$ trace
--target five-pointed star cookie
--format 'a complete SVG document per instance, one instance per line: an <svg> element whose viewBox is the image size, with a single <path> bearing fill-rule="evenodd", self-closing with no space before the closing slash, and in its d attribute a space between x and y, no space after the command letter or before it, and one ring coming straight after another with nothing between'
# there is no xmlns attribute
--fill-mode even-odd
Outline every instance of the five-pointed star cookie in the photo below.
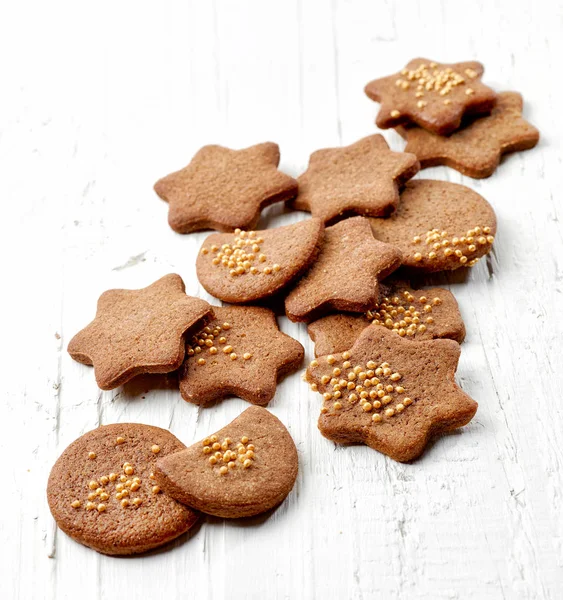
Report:
<svg viewBox="0 0 563 600"><path fill-rule="evenodd" d="M273 398L279 377L298 368L301 364L304 356L304 349L299 342L279 331L274 313L264 307L213 307L216 318L188 341L185 361L179 374L181 395L184 399L195 404L204 405L215 400L234 395L255 404L265 405Z"/></svg>
<svg viewBox="0 0 563 600"><path fill-rule="evenodd" d="M504 92L499 94L496 106L489 115L473 120L466 126L447 137L436 135L421 128L414 127L408 128L399 127L396 131L408 141L405 151L416 154L423 168L438 165L445 165L473 178L481 178L490 177L497 167L503 154L533 148L539 140L539 131L522 117L523 99L518 92Z"/></svg>
<svg viewBox="0 0 563 600"><path fill-rule="evenodd" d="M298 196L290 203L294 209L308 211L328 224L355 214L367 216L383 216L390 213L397 205L399 198L399 188L419 171L420 166L415 156L411 154L392 152L382 136L377 134L362 139L352 145L344 147L318 150L311 155L307 171L298 178L299 186Z"/></svg>
<svg viewBox="0 0 563 600"><path fill-rule="evenodd" d="M496 93L480 81L484 68L482 64L474 61L451 64L441 64L422 58L418 58L409 62L405 68L396 74L372 81L366 85L365 92L372 100L382 103L376 119L377 126L384 129L403 124L415 124L439 135L446 135L459 128L463 115L489 113L496 103Z"/></svg>
<svg viewBox="0 0 563 600"><path fill-rule="evenodd" d="M363 314L339 314L329 315L313 322L308 327L308 333L315 345L315 357L345 351L352 346L363 330L371 324L384 327L406 339L419 341L440 338L449 338L461 343L465 337L465 328L456 299L451 292L442 288L435 288L416 290L405 282L394 280L393 276L381 283L379 302Z"/></svg>
<svg viewBox="0 0 563 600"><path fill-rule="evenodd" d="M68 346L68 351L72 358L81 363L94 366L96 381L101 389L108 390L116 388L140 373L167 373L175 370L183 363L185 351L184 333L191 327L212 315L212 307L204 300L186 295L184 283L179 275L169 274L145 288L138 290L115 289L104 292L99 298L95 320L73 337Z"/></svg>
<svg viewBox="0 0 563 600"><path fill-rule="evenodd" d="M267 142L239 150L234 150L216 145L205 146L198 151L188 166L159 180L154 186L157 194L169 204L169 225L180 234L206 229L212 229L229 232L237 228L252 229L258 221L262 209L268 205L294 197L297 192L297 180L277 170L280 154L278 144Z"/></svg>
<svg viewBox="0 0 563 600"><path fill-rule="evenodd" d="M313 390L323 394L324 400L318 425L323 436L338 443L361 442L401 462L417 458L433 435L455 429L468 423L476 413L477 403L461 390L455 382L455 373L461 348L454 340L407 341L385 328L372 325L365 329L351 349L341 354L324 356L313 360L306 372L306 378Z"/></svg>
<svg viewBox="0 0 563 600"><path fill-rule="evenodd" d="M395 247L376 240L373 236L369 220L363 217L355 217L340 222L326 229L321 252L316 261L287 297L285 303L286 314L293 321L309 321L332 311L363 312L374 306L379 299L379 290L378 281L384 278L401 265L402 255Z"/></svg>

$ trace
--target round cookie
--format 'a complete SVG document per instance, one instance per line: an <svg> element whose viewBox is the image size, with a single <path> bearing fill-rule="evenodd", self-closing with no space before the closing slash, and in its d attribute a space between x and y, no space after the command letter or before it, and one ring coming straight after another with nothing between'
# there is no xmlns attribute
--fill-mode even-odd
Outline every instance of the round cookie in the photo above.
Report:
<svg viewBox="0 0 563 600"><path fill-rule="evenodd" d="M280 504L293 488L298 472L298 458L295 444L282 422L263 407L250 407L224 428L185 450L158 460L155 473L158 483L167 494L181 502L208 514L228 518L247 517L262 513Z"/></svg>
<svg viewBox="0 0 563 600"><path fill-rule="evenodd" d="M319 251L323 233L323 223L318 219L314 218L290 225L272 229L248 232L237 229L234 234L212 234L204 242L197 258L196 265L198 279L208 293L226 302L240 304L256 301L273 295L286 286L304 271L315 259Z"/></svg>
<svg viewBox="0 0 563 600"><path fill-rule="evenodd" d="M407 183L401 197L401 202L396 212L387 219L371 219L372 230L377 239L396 246L403 253L403 265L412 268L427 272L441 271L473 266L479 258L490 252L496 232L496 216L491 206L482 196L465 186L444 181L419 179Z"/></svg>
<svg viewBox="0 0 563 600"><path fill-rule="evenodd" d="M165 544L190 529L198 519L197 514L161 492L154 478L153 472L157 458L183 450L186 446L169 432L160 428L139 424L114 424L100 427L85 434L68 446L52 468L48 481L47 494L50 510L60 529L75 540L106 555L127 555L141 553Z"/></svg>

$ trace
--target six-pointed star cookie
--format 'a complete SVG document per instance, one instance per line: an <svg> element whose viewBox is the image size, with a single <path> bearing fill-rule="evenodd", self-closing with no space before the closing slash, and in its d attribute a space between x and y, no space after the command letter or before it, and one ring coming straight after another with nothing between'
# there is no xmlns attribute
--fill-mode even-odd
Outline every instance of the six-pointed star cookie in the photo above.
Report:
<svg viewBox="0 0 563 600"><path fill-rule="evenodd" d="M261 210L270 204L292 198L297 192L297 181L277 169L280 158L279 146L268 141L239 151L215 145L205 146L198 151L188 166L159 180L155 185L155 191L161 198L169 203L169 225L179 233L187 233L204 229L216 229L220 231L232 231L236 228L252 229L258 221Z"/></svg>
<svg viewBox="0 0 563 600"><path fill-rule="evenodd" d="M195 404L204 405L218 399L233 395L237 396L254 404L265 405L273 398L279 377L298 368L303 361L304 349L299 342L279 331L274 313L264 307L214 307L215 319L188 341L185 361L179 375L181 395L184 399Z"/></svg>
<svg viewBox="0 0 563 600"><path fill-rule="evenodd" d="M184 332L212 314L211 306L203 300L185 295L184 283L179 275L169 274L147 287L139 290L114 289L105 292L99 297L95 320L73 337L68 346L68 351L72 358L81 363L94 366L96 380L100 389L109 390L115 388L141 373L166 373L176 370L183 362L185 351Z"/></svg>
<svg viewBox="0 0 563 600"><path fill-rule="evenodd" d="M490 177L497 167L503 154L533 148L539 140L539 131L522 117L523 99L518 92L504 92L499 94L497 104L490 115L473 120L466 126L447 137L437 135L418 127L405 128L401 127L397 128L398 133L408 141L405 151L416 154L423 168L438 165L445 165L473 178L481 178Z"/></svg>
<svg viewBox="0 0 563 600"><path fill-rule="evenodd" d="M316 261L287 297L285 303L286 314L293 321L308 321L332 311L364 312L375 305L379 297L378 281L384 278L401 265L402 255L395 247L374 239L369 220L363 217L355 217L341 222L326 229L321 252Z"/></svg>
<svg viewBox="0 0 563 600"><path fill-rule="evenodd" d="M155 476L163 491L180 502L206 513L227 518L246 517L262 513L280 504L292 489L298 472L298 459L296 447L289 433L281 421L264 408L250 407L224 428L187 449L165 457L156 464Z"/></svg>
<svg viewBox="0 0 563 600"><path fill-rule="evenodd" d="M315 357L338 352L343 352L351 347L364 329L371 324L384 327L406 339L418 341L439 338L449 338L461 343L465 337L465 328L457 302L451 292L442 288L435 288L420 290L413 289L406 282L394 281L392 276L380 285L380 300L370 310L361 315L345 314L335 314L324 317L311 323L308 328L309 336L315 344Z"/></svg>
<svg viewBox="0 0 563 600"><path fill-rule="evenodd" d="M401 202L396 212L387 219L370 219L375 237L389 244L395 245L403 254L403 265L429 272L452 270L465 266L470 267L491 250L496 232L496 216L490 204L479 194L468 187L446 181L417 179L407 183L401 197Z"/></svg>
<svg viewBox="0 0 563 600"><path fill-rule="evenodd" d="M392 152L382 136L378 134L364 138L350 146L318 150L311 155L307 171L298 178L299 186L298 196L290 203L294 209L307 211L329 224L342 218L356 214L367 216L382 216L390 213L397 205L399 198L399 188L419 171L420 166L415 156L407 153Z"/></svg>
<svg viewBox="0 0 563 600"><path fill-rule="evenodd" d="M306 378L314 390L322 394L324 398L318 425L321 432L325 437L338 443L361 442L402 462L417 458L433 435L455 429L468 423L476 412L477 403L461 390L455 382L455 373L461 348L454 340L407 341L385 328L371 325L365 329L351 349L341 354L324 356L313 360L306 372Z"/></svg>
<svg viewBox="0 0 563 600"><path fill-rule="evenodd" d="M400 73L372 81L366 85L365 92L371 99L382 103L375 123L382 129L414 123L439 135L446 135L459 128L463 115L489 113L496 103L496 93L480 81L484 68L482 64L474 61L451 64L441 64L422 58L413 59Z"/></svg>
<svg viewBox="0 0 563 600"><path fill-rule="evenodd" d="M213 234L207 237L196 260L197 277L204 288L212 295L226 302L237 304L245 304L269 297L277 293L306 270L318 254L324 230L322 221L313 218L286 226L270 229L251 232L236 230L234 234Z"/></svg>

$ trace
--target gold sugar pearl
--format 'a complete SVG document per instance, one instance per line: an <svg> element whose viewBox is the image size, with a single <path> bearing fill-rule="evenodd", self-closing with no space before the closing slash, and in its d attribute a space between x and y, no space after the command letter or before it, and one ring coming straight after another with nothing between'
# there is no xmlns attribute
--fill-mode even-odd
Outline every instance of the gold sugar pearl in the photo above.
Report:
<svg viewBox="0 0 563 600"><path fill-rule="evenodd" d="M124 469L125 474L128 475L132 475L134 472L134 470L132 466L126 466Z"/></svg>
<svg viewBox="0 0 563 600"><path fill-rule="evenodd" d="M139 498L137 497L133 499L132 502L133 505L139 507L142 502L143 501Z"/></svg>
<svg viewBox="0 0 563 600"><path fill-rule="evenodd" d="M160 493L161 489L159 486L156 485L152 487L152 492L153 494L157 494Z"/></svg>
<svg viewBox="0 0 563 600"><path fill-rule="evenodd" d="M89 482L88 486L90 490L94 490L98 488L99 486L98 482L93 480Z"/></svg>
<svg viewBox="0 0 563 600"><path fill-rule="evenodd" d="M106 511L107 505L103 503L99 503L97 507L98 512L102 512Z"/></svg>
<svg viewBox="0 0 563 600"><path fill-rule="evenodd" d="M336 358L332 355L328 355L326 361L327 359L327 363L330 365L334 364L336 362Z"/></svg>
<svg viewBox="0 0 563 600"><path fill-rule="evenodd" d="M105 476L101 476L103 477L100 477L100 482L102 485L106 485L110 482L109 477Z"/></svg>
<svg viewBox="0 0 563 600"><path fill-rule="evenodd" d="M378 423L382 421L382 418L380 414L378 413L376 413L372 415L372 420L374 423Z"/></svg>
<svg viewBox="0 0 563 600"><path fill-rule="evenodd" d="M205 365L206 363L205 359L201 358L199 358L197 362L200 365Z"/></svg>
<svg viewBox="0 0 563 600"><path fill-rule="evenodd" d="M385 410L385 414L387 417L391 417L394 416L395 412L394 409L390 408Z"/></svg>
<svg viewBox="0 0 563 600"><path fill-rule="evenodd" d="M228 471L228 467L226 466L222 466L221 468L220 466L219 472L221 475L225 475Z"/></svg>
<svg viewBox="0 0 563 600"><path fill-rule="evenodd" d="M216 451L220 449L221 447L221 446L218 442L214 442L212 446L212 449Z"/></svg>
<svg viewBox="0 0 563 600"><path fill-rule="evenodd" d="M343 407L342 406L341 402L338 401L334 403L333 406L334 409L339 410Z"/></svg>
<svg viewBox="0 0 563 600"><path fill-rule="evenodd" d="M317 360L315 359L311 361L310 366L311 368L315 368L318 367L319 364Z"/></svg>
<svg viewBox="0 0 563 600"><path fill-rule="evenodd" d="M414 401L410 398L408 397L404 399L402 403L404 406L408 406L412 404L413 402Z"/></svg>
<svg viewBox="0 0 563 600"><path fill-rule="evenodd" d="M400 112L397 110L395 109L391 111L390 114L391 117L396 118L400 116ZM405 83L407 83L406 81Z"/></svg>
<svg viewBox="0 0 563 600"><path fill-rule="evenodd" d="M109 480L112 482L116 481L117 477L117 474L112 472L109 476Z"/></svg>
<svg viewBox="0 0 563 600"><path fill-rule="evenodd" d="M104 492L99 495L101 501L107 501L109 498L109 494L108 494Z"/></svg>
<svg viewBox="0 0 563 600"><path fill-rule="evenodd" d="M88 454L88 458L91 460L95 459L97 455L96 454L95 452L89 452Z"/></svg>
<svg viewBox="0 0 563 600"><path fill-rule="evenodd" d="M90 511L95 509L96 507L95 503L91 502L87 502L86 506L86 510Z"/></svg>
<svg viewBox="0 0 563 600"><path fill-rule="evenodd" d="M330 377L325 375L321 377L321 382L324 386L325 385L329 383L331 378Z"/></svg>
<svg viewBox="0 0 563 600"><path fill-rule="evenodd" d="M77 507L78 509L81 505L81 502L78 500L76 500L71 503L71 506L76 509Z"/></svg>
<svg viewBox="0 0 563 600"><path fill-rule="evenodd" d="M209 463L212 465L214 465L216 464L218 460L217 457L213 456L212 455L209 459Z"/></svg>
<svg viewBox="0 0 563 600"><path fill-rule="evenodd" d="M216 435L212 435L211 437L210 435L209 441L212 443L214 443L218 441L218 439Z"/></svg>
<svg viewBox="0 0 563 600"><path fill-rule="evenodd" d="M120 503L123 508L126 508L130 503L128 499L126 498L125 498L121 500Z"/></svg>
<svg viewBox="0 0 563 600"><path fill-rule="evenodd" d="M233 361L237 359L237 354L233 352L233 353L230 354L229 357Z"/></svg>

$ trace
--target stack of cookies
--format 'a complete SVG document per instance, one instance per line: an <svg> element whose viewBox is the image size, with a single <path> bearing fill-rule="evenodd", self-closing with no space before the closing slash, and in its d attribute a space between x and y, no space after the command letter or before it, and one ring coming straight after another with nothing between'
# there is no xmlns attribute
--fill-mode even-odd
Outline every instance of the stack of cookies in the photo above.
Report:
<svg viewBox="0 0 563 600"><path fill-rule="evenodd" d="M448 65L417 58L395 75L373 81L366 86L366 94L382 104L376 123L383 128L395 127L407 141L406 152L393 152L379 133L344 147L318 150L311 155L307 169L297 180L279 170L279 147L270 141L240 150L205 145L186 167L156 182L155 192L169 204L169 225L180 234L215 228L203 243L195 260L198 280L208 293L225 303L219 307L186 295L181 276L170 273L142 290L111 290L101 295L95 319L72 339L67 349L75 360L94 367L97 384L104 390L113 389L141 373L177 373L180 393L186 401L203 406L232 394L261 407L274 398L278 378L299 368L305 355L302 345L279 330L275 317L281 306L290 320L306 324L316 352L303 377L322 398L318 427L323 435L337 443L361 442L401 462L418 458L432 436L468 424L478 405L456 385L455 376L465 329L456 300L447 289L420 287L426 273L470 268L491 251L498 227L492 205L470 188L444 181L413 178L422 167L445 164L473 177L491 176L504 152L528 149L538 142L538 131L522 119L522 97L513 91L497 94L481 82L482 64L470 62ZM187 530L195 521L193 509L225 517L253 515L279 504L292 488L298 470L294 443L282 424L262 408L253 407L228 426L187 450L171 433L141 425L115 425L97 429L71 445L55 465L49 484L50 507L61 528L82 542L106 553L133 553L157 546ZM263 207L283 201L290 208L311 213L311 217L283 227L255 231ZM146 526L152 514L169 514L156 528ZM144 496L130 494L143 488Z"/></svg>
<svg viewBox="0 0 563 600"><path fill-rule="evenodd" d="M481 178L489 177L495 171L503 154L533 148L539 140L539 131L522 118L523 98L518 92L508 91L497 94L480 81L485 69L482 64L474 61L452 64L442 64L420 58L411 61L399 73L372 81L364 88L368 97L382 104L376 120L378 127L385 129L393 127L407 141L406 152L412 152L418 157L422 168L439 165L447 165L470 177Z"/></svg>

